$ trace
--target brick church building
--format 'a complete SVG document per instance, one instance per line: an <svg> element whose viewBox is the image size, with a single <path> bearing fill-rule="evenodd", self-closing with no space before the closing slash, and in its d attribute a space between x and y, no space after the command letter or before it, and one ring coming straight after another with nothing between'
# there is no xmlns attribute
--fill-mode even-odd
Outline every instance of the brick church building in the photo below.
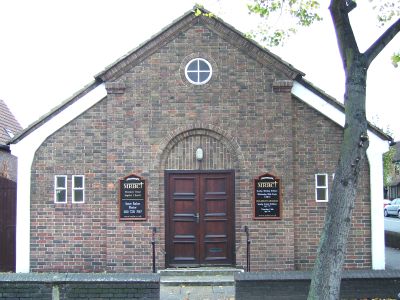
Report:
<svg viewBox="0 0 400 300"><path fill-rule="evenodd" d="M246 227L249 233L252 271L283 270L307 270L312 268L342 140L345 110L341 104L304 79L303 73L251 40L220 19L196 15L190 11L150 39L95 76L95 80L11 140L11 152L18 157L17 253L16 272L152 272L152 240L154 236L157 269L172 267L222 266L245 267L246 263ZM362 168L345 263L345 268L384 269L383 216L381 202L383 198L382 153L387 151L389 137L370 125L368 159Z"/></svg>

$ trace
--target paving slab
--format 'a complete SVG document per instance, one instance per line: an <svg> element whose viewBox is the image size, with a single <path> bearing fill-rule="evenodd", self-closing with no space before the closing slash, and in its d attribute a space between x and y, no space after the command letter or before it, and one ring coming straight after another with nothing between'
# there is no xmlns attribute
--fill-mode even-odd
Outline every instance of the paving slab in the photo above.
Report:
<svg viewBox="0 0 400 300"><path fill-rule="evenodd" d="M235 300L235 290L234 286L187 286L183 285L178 287L176 286L165 286L161 285L160 292L160 299L163 300Z"/></svg>

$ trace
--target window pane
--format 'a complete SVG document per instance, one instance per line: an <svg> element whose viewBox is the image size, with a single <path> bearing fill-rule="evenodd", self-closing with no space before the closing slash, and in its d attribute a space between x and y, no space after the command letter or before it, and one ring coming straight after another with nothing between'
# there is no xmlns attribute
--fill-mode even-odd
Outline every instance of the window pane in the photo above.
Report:
<svg viewBox="0 0 400 300"><path fill-rule="evenodd" d="M200 82L203 82L207 80L210 75L210 72L202 72L198 75L200 75Z"/></svg>
<svg viewBox="0 0 400 300"><path fill-rule="evenodd" d="M57 190L56 193L56 202L66 202L66 190Z"/></svg>
<svg viewBox="0 0 400 300"><path fill-rule="evenodd" d="M66 186L66 182L65 177L62 177L58 176L56 180L56 187L61 188L65 188Z"/></svg>
<svg viewBox="0 0 400 300"><path fill-rule="evenodd" d="M74 188L83 188L83 177L81 176L74 176Z"/></svg>
<svg viewBox="0 0 400 300"><path fill-rule="evenodd" d="M187 74L191 81L192 80L194 82L198 82L198 73L196 72L187 72Z"/></svg>
<svg viewBox="0 0 400 300"><path fill-rule="evenodd" d="M317 200L327 200L326 197L326 189L324 188L317 188Z"/></svg>
<svg viewBox="0 0 400 300"><path fill-rule="evenodd" d="M326 186L326 176L324 175L317 175L317 186Z"/></svg>
<svg viewBox="0 0 400 300"><path fill-rule="evenodd" d="M74 190L74 202L83 202L84 199L83 196L84 195L83 192L84 194L83 190Z"/></svg>
<svg viewBox="0 0 400 300"><path fill-rule="evenodd" d="M192 62L188 65L187 70L190 71L197 71L198 69L198 61L196 60Z"/></svg>
<svg viewBox="0 0 400 300"><path fill-rule="evenodd" d="M199 70L202 71L209 71L210 69L207 63L201 60L199 60Z"/></svg>

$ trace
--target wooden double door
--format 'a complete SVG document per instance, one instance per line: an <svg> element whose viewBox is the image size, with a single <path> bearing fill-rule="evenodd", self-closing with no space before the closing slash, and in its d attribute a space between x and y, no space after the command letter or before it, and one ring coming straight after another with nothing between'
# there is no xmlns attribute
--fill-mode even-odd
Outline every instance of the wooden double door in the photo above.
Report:
<svg viewBox="0 0 400 300"><path fill-rule="evenodd" d="M166 171L166 263L168 267L191 266L204 266L235 265L234 250L235 245L234 238L234 171L216 171L202 172Z"/></svg>

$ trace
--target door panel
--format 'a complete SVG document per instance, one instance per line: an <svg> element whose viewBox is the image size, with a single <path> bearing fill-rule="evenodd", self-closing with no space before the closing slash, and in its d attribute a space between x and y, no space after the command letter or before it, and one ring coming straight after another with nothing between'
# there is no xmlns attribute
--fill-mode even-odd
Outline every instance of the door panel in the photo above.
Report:
<svg viewBox="0 0 400 300"><path fill-rule="evenodd" d="M169 243L166 245L170 247L168 253L172 253L171 260L179 264L198 264L198 227L196 223L197 221L198 201L198 178L195 176L185 175L183 176L175 176L169 178L169 209L168 213L169 217L169 226L171 234Z"/></svg>
<svg viewBox="0 0 400 300"><path fill-rule="evenodd" d="M234 215L231 207L233 204L230 187L231 177L227 174L204 174L202 182L203 186L201 187L203 203L201 213L203 223L201 228L202 232L200 239L200 244L202 248L201 255L201 260L203 264L222 264L231 261L232 257L230 249L233 245L230 240L234 231L230 229L233 224L229 217Z"/></svg>
<svg viewBox="0 0 400 300"><path fill-rule="evenodd" d="M166 248L167 252L166 261L168 266L224 265L234 265L234 175L232 171L190 173L186 172L172 172L166 172Z"/></svg>

